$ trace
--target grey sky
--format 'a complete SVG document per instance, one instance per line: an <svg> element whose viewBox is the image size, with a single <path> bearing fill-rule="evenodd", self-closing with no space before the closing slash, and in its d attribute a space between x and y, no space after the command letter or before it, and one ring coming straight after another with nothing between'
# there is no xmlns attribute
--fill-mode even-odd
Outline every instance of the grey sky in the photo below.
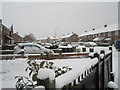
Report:
<svg viewBox="0 0 120 90"><path fill-rule="evenodd" d="M86 30L87 31L93 30L91 29L94 28L99 28L103 27L104 24L109 24L107 25L113 24L118 22L118 3L112 2L62 2L56 2L58 3L52 2L44 2L46 3L40 2L22 2L4 2L2 5L2 13L3 23L8 26L9 26L12 24L14 24L14 30L20 34L23 35L27 34L32 33L38 38L39 37L51 36L55 35L55 30L58 37L58 35L60 35L67 34L73 32L77 32L75 33L80 34Z"/></svg>

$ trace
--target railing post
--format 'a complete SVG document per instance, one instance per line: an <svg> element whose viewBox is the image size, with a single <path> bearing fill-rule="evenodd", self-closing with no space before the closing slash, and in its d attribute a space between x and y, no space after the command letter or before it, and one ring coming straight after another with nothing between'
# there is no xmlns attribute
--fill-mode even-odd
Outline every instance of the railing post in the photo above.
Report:
<svg viewBox="0 0 120 90"><path fill-rule="evenodd" d="M62 52L60 50L59 55L59 59L63 58L62 57Z"/></svg>
<svg viewBox="0 0 120 90"><path fill-rule="evenodd" d="M112 58L112 46L108 48L110 49L108 50L111 50L110 56L111 54L110 61L110 67L111 65L110 69L111 68L110 72L114 71L111 69L113 68L112 63L113 63Z"/></svg>
<svg viewBox="0 0 120 90"><path fill-rule="evenodd" d="M97 89L98 90L100 90L100 57L98 53L96 53L94 54L94 58L97 57L98 58L98 62L96 75L96 81L97 87L96 85Z"/></svg>
<svg viewBox="0 0 120 90"><path fill-rule="evenodd" d="M100 79L100 83L101 81L100 86L103 90L105 86L104 85L104 76L105 70L104 72L104 67L105 63L104 65L105 62L105 51L103 50L101 51L100 52L101 56L103 53L104 56L102 57L100 57L100 62L102 62L101 66L100 67L101 69L100 74L101 72Z"/></svg>

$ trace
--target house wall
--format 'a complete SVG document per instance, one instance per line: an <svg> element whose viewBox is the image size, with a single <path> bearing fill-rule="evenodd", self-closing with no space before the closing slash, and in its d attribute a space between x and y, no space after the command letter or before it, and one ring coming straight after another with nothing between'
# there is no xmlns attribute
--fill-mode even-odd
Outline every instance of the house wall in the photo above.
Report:
<svg viewBox="0 0 120 90"><path fill-rule="evenodd" d="M24 41L32 42L34 40L29 36L25 36L24 39Z"/></svg>
<svg viewBox="0 0 120 90"><path fill-rule="evenodd" d="M118 35L116 37L115 32L116 31L107 32L94 34L92 35L88 35L80 37L81 40L82 38L82 41L89 41L91 38L93 41L94 38L99 37L111 38L112 39L111 42L113 45L115 42L115 41L120 39L120 30L118 30ZM111 33L111 36L107 35L110 33Z"/></svg>
<svg viewBox="0 0 120 90"><path fill-rule="evenodd" d="M6 27L6 26L2 24L1 27L2 30L1 31L2 36L1 34L2 38L2 45L11 44L12 42L12 40L7 40L5 39L5 35L6 35L12 38L11 35L13 34L10 29Z"/></svg>
<svg viewBox="0 0 120 90"><path fill-rule="evenodd" d="M12 36L12 37L14 41L14 42L18 42L23 41L23 38L19 35L16 33L15 32Z"/></svg>
<svg viewBox="0 0 120 90"><path fill-rule="evenodd" d="M73 34L72 36L65 38L67 42L78 42L79 40L78 35L77 34Z"/></svg>

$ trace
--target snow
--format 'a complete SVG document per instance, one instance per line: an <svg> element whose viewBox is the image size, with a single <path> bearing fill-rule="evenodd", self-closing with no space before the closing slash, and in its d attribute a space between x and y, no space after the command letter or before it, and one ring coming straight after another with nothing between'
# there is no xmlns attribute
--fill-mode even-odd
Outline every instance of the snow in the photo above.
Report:
<svg viewBox="0 0 120 90"><path fill-rule="evenodd" d="M45 90L45 87L43 86L38 86L32 89L33 90Z"/></svg>
<svg viewBox="0 0 120 90"><path fill-rule="evenodd" d="M110 88L118 88L118 86L115 82L111 81L109 81L107 87Z"/></svg>
<svg viewBox="0 0 120 90"><path fill-rule="evenodd" d="M6 60L0 61L0 62L2 65L2 72L0 72L0 75L2 75L2 81L1 79L2 83L2 88L15 88L16 80L15 81L15 76L28 76L28 74L29 73L25 72L25 68L27 67L26 59L18 59L14 60L10 60L8 61Z"/></svg>
<svg viewBox="0 0 120 90"><path fill-rule="evenodd" d="M87 70L91 68L90 67L95 65L98 61L98 59L97 58L93 59L92 60L87 58L88 59L77 60L79 61L76 60L77 61L72 60L74 61L71 61L72 70L56 78L56 88L60 88L63 87L63 86L68 84L71 83L81 75ZM65 65L68 65L68 63L67 63L64 61L63 61Z"/></svg>
<svg viewBox="0 0 120 90"><path fill-rule="evenodd" d="M64 36L60 36L60 38L66 38L70 37L74 34L76 33L74 33Z"/></svg>
<svg viewBox="0 0 120 90"><path fill-rule="evenodd" d="M69 43L67 46L63 46L59 45L59 48L72 48L72 47Z"/></svg>
<svg viewBox="0 0 120 90"><path fill-rule="evenodd" d="M100 58L103 59L105 55L104 54L100 54Z"/></svg>
<svg viewBox="0 0 120 90"><path fill-rule="evenodd" d="M119 84L120 80L120 73L119 75L120 70L119 67L120 63L120 59L119 61L120 57L120 52L118 52L115 48L114 46L113 51L113 56L112 54L113 58L112 56L113 60L113 71L115 76L114 80L117 85L118 83L119 90L120 88L120 82Z"/></svg>
<svg viewBox="0 0 120 90"><path fill-rule="evenodd" d="M38 72L38 74L37 78L41 79L42 80L49 78L49 80L54 80L55 78L55 72L53 70L45 68L41 68Z"/></svg>
<svg viewBox="0 0 120 90"><path fill-rule="evenodd" d="M95 65L96 62L97 64L97 58L96 58L92 60L89 58L81 58L83 59L77 58L79 59L60 59L50 60L54 62L55 66L60 67L66 66L73 67L71 68L73 69L68 72L60 76L58 77L60 78L56 78L57 82L56 83L57 87L61 87L66 84L74 80L75 79L77 79L81 74L82 73L89 68L91 67L89 66ZM15 88L16 80L15 81L15 76L25 76L29 77L28 74L29 73L25 71L25 68L28 66L26 62L27 59L25 59L19 58L21 59L8 60L4 60L0 61L0 84L2 88ZM115 83L118 84L118 57L120 52L118 52L114 47L113 50L113 71L115 74ZM106 50L104 51L110 52L108 47L94 47L95 51L96 52L98 52L101 53L98 51L102 50ZM89 52L89 47L87 47L87 51L85 52ZM43 60L36 60L37 62L41 62Z"/></svg>
<svg viewBox="0 0 120 90"><path fill-rule="evenodd" d="M94 46L98 45L96 43L92 42L88 42L90 45Z"/></svg>
<svg viewBox="0 0 120 90"><path fill-rule="evenodd" d="M94 41L101 41L105 38L103 37L98 37L94 39L92 40Z"/></svg>
<svg viewBox="0 0 120 90"><path fill-rule="evenodd" d="M118 30L118 24L117 23L115 24L110 25L105 28L104 27L99 29L96 29L96 30L83 33L80 35L79 36L79 37L83 36L96 34L105 32L116 31Z"/></svg>
<svg viewBox="0 0 120 90"><path fill-rule="evenodd" d="M1 66L0 64L1 67L2 65L2 69L0 73L0 74L2 77L1 79L2 83L1 81L2 85L2 88L15 88L15 85L17 80L15 80L15 76L24 76L29 77L28 75L29 73L25 71L25 69L28 65L27 66L27 62L26 60L28 59L24 59L20 58L22 59L8 60L6 60L0 61ZM67 73L72 72L70 73L75 72L77 73L77 76L76 77L89 68L91 67L88 65L93 65L95 64L97 60L92 60L89 58L78 59L80 58L76 59L60 59L52 60L54 63L56 67L60 67L67 66L72 67L72 70ZM53 80L54 78L54 76L50 74L49 75L50 75L49 78ZM42 61L43 60L36 60L37 62L38 63ZM45 73L46 77L47 78L47 75L46 75L48 73L49 72L48 70L46 74ZM77 72L76 70L80 71L79 70L82 72ZM53 73L53 71L50 71L51 72L49 73ZM42 73L38 74L41 75L41 74ZM91 63L86 63L89 62Z"/></svg>
<svg viewBox="0 0 120 90"><path fill-rule="evenodd" d="M105 38L105 41L110 41L112 39L110 38Z"/></svg>
<svg viewBox="0 0 120 90"><path fill-rule="evenodd" d="M88 55L93 57L94 55L94 53L88 53L90 54Z"/></svg>

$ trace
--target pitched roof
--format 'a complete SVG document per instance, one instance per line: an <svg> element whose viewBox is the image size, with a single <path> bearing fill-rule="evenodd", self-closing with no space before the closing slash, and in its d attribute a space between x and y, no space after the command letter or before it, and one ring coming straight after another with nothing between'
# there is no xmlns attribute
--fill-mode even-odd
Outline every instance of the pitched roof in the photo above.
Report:
<svg viewBox="0 0 120 90"><path fill-rule="evenodd" d="M66 38L70 37L75 34L78 35L75 33L71 33L71 34L64 36L60 36L60 38Z"/></svg>
<svg viewBox="0 0 120 90"><path fill-rule="evenodd" d="M86 32L79 35L79 37L83 36L96 34L105 32L109 32L118 30L118 23L114 24L108 26L104 28L105 27L98 29L97 29L93 31Z"/></svg>

